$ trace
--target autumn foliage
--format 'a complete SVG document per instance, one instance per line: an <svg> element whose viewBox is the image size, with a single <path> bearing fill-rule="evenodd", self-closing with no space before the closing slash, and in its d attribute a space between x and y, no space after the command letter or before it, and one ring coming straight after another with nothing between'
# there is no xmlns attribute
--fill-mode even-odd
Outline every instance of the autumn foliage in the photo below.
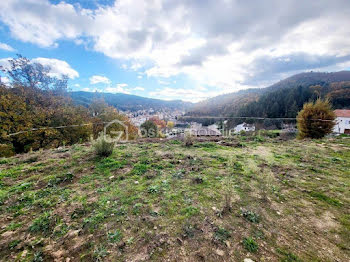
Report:
<svg viewBox="0 0 350 262"><path fill-rule="evenodd" d="M70 98L67 90L67 79L63 77L63 81L48 74L49 70L41 65L33 64L29 60L20 56L10 61L11 69L1 69L11 81L10 84L6 85L0 82L0 156L8 156L16 153L27 152L31 150L37 150L41 148L49 148L72 144L89 140L92 136L96 138L101 131L103 131L105 123L117 119L123 121L128 128L129 134L129 139L135 138L137 134L137 129L133 126L128 118L118 113L116 109L107 105L102 101L98 101L90 108L75 105ZM115 125L109 127L109 131L123 128L119 126Z"/></svg>
<svg viewBox="0 0 350 262"><path fill-rule="evenodd" d="M335 119L336 117L334 113L328 100L319 99L314 102L305 103L302 110L299 113L297 117L297 124L299 132L299 138L321 138L328 134L330 134L335 124Z"/></svg>

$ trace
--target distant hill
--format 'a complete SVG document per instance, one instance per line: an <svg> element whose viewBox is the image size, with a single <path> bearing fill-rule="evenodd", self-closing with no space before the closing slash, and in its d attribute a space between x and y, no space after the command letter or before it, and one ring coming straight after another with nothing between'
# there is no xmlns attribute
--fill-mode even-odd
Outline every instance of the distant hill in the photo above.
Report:
<svg viewBox="0 0 350 262"><path fill-rule="evenodd" d="M350 78L350 70L330 73L318 72L310 72L297 74L276 83L266 88L256 89L249 89L219 96L205 100L194 105L187 113L187 115L196 116L251 116L274 117L294 117L301 108L304 103L317 97L314 90L310 89L310 86L321 85L320 93L324 96L330 96L334 106L340 108L350 106L350 101L347 97L350 93L350 89L348 89ZM340 83L337 86L331 83Z"/></svg>
<svg viewBox="0 0 350 262"><path fill-rule="evenodd" d="M134 111L152 108L157 111L162 110L182 110L184 111L192 106L193 104L189 102L185 102L180 100L175 100L169 101L157 99L147 98L139 96L120 93L112 94L114 93L98 93L92 92L78 91L76 92L71 92L71 97L75 103L80 105L87 106L92 103L93 99L98 98L103 98L107 104L115 107L120 110L125 111Z"/></svg>

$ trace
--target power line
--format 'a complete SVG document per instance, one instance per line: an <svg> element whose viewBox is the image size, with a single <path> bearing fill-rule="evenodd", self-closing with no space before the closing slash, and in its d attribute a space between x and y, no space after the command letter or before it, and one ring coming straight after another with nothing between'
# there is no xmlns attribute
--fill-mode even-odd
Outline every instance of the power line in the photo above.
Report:
<svg viewBox="0 0 350 262"><path fill-rule="evenodd" d="M211 119L209 118L216 119L246 119L263 120L269 119L272 120L298 120L298 118L286 118L280 117L276 118L264 117L237 117L219 116L180 116L182 117L178 117L178 119L186 118L191 119ZM317 119L307 119L310 121L333 121L335 120Z"/></svg>
<svg viewBox="0 0 350 262"><path fill-rule="evenodd" d="M178 120L183 118L194 119L210 119L208 118L217 119L243 119L260 120L264 120L268 119L273 120L298 120L298 118L278 118L258 117L237 117L217 116L182 116L177 118ZM42 127L34 128L27 130L17 132L6 135L5 137L9 137L17 135L24 133L35 131L38 131L52 129L60 129L74 127L79 127L91 125L98 125L112 123L110 122L103 122L99 123L88 123L76 125L57 126L55 127ZM307 119L310 121L322 121L326 122L330 121L334 121L335 120L315 119Z"/></svg>

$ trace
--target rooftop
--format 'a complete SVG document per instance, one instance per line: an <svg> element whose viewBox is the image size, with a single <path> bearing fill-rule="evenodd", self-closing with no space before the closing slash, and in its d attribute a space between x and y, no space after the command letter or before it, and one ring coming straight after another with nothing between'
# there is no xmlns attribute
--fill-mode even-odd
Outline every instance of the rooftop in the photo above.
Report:
<svg viewBox="0 0 350 262"><path fill-rule="evenodd" d="M337 117L350 117L350 110L340 109L336 109L338 110L334 110L335 113Z"/></svg>

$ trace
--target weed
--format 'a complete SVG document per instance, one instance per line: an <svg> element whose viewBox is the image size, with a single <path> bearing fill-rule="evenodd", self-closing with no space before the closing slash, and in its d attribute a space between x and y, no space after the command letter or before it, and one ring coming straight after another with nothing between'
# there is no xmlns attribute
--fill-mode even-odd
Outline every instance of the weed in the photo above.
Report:
<svg viewBox="0 0 350 262"><path fill-rule="evenodd" d="M204 181L203 177L199 176L197 176L193 178L192 181L194 184L200 184L204 183Z"/></svg>
<svg viewBox="0 0 350 262"><path fill-rule="evenodd" d="M175 140L177 139L168 141L168 143L174 145L178 145L182 143L180 140Z"/></svg>
<svg viewBox="0 0 350 262"><path fill-rule="evenodd" d="M136 203L133 207L133 211L132 211L134 215L138 215L140 212L143 205L141 204L143 203Z"/></svg>
<svg viewBox="0 0 350 262"><path fill-rule="evenodd" d="M227 239L231 237L231 233L227 230L224 228L219 228L215 231L214 236L214 238L216 241L223 242L227 240Z"/></svg>
<svg viewBox="0 0 350 262"><path fill-rule="evenodd" d="M46 234L50 233L53 229L55 225L56 222L54 217L51 217L51 214L48 212L43 213L41 216L34 220L30 227L29 226L29 231L35 233L41 232L45 234Z"/></svg>
<svg viewBox="0 0 350 262"><path fill-rule="evenodd" d="M187 207L181 210L181 214L187 216L185 217L189 217L199 214L199 208L193 207L194 206L190 206L188 207Z"/></svg>
<svg viewBox="0 0 350 262"><path fill-rule="evenodd" d="M33 262L43 262L44 260L43 254L42 251L39 251L35 252L33 260Z"/></svg>
<svg viewBox="0 0 350 262"><path fill-rule="evenodd" d="M8 246L10 248L8 249L13 249L22 241L18 240L14 240L10 242Z"/></svg>
<svg viewBox="0 0 350 262"><path fill-rule="evenodd" d="M148 168L148 165L147 164L137 163L136 163L133 168L132 173L136 175L142 175L147 172Z"/></svg>
<svg viewBox="0 0 350 262"><path fill-rule="evenodd" d="M327 196L322 193L318 192L314 192L314 191L310 193L310 196L334 206L342 206L342 203L338 200Z"/></svg>
<svg viewBox="0 0 350 262"><path fill-rule="evenodd" d="M277 248L276 251L280 254L282 255L281 260L279 261L284 262L301 262L301 260L294 254L290 252L280 248Z"/></svg>
<svg viewBox="0 0 350 262"><path fill-rule="evenodd" d="M112 243L116 243L120 241L122 239L122 235L120 231L118 230L117 230L113 232L108 232L107 237L108 237L108 241Z"/></svg>
<svg viewBox="0 0 350 262"><path fill-rule="evenodd" d="M10 189L10 192L23 192L27 189L29 189L32 185L32 183L30 182L24 182L26 183L22 183L15 186Z"/></svg>
<svg viewBox="0 0 350 262"><path fill-rule="evenodd" d="M186 173L184 169L179 169L181 170L176 170L173 174L172 176L173 178L180 179L184 178L185 174Z"/></svg>
<svg viewBox="0 0 350 262"><path fill-rule="evenodd" d="M101 245L96 248L95 249L93 253L93 261L98 262L102 262L106 260L104 258L109 254L107 250L104 246Z"/></svg>
<svg viewBox="0 0 350 262"><path fill-rule="evenodd" d="M148 187L148 193L153 194L154 194L158 193L160 189L158 185L155 185Z"/></svg>
<svg viewBox="0 0 350 262"><path fill-rule="evenodd" d="M103 212L99 211L98 210L95 214L89 217L84 219L83 222L83 227L85 228L94 229L98 228L102 221L106 218L107 214Z"/></svg>
<svg viewBox="0 0 350 262"><path fill-rule="evenodd" d="M8 160L10 159L2 158L0 160L0 165L7 164L11 161Z"/></svg>
<svg viewBox="0 0 350 262"><path fill-rule="evenodd" d="M97 155L101 157L106 157L110 156L113 152L113 151L115 144L114 142L110 142L106 140L106 138L104 134L100 134L99 138L98 138L94 144L94 148Z"/></svg>
<svg viewBox="0 0 350 262"><path fill-rule="evenodd" d="M243 245L246 250L250 252L254 253L258 251L258 245L254 239L250 237L246 238L244 238L243 241Z"/></svg>
<svg viewBox="0 0 350 262"><path fill-rule="evenodd" d="M21 227L22 225L23 224L19 222L19 223L12 222L10 225L8 225L6 229L10 231L12 231L16 229Z"/></svg>
<svg viewBox="0 0 350 262"><path fill-rule="evenodd" d="M194 237L195 233L198 229L194 226L193 226L190 224L186 224L185 226L184 224L183 231L183 237L186 238L190 238Z"/></svg>
<svg viewBox="0 0 350 262"><path fill-rule="evenodd" d="M68 172L68 173L63 174L59 175L56 177L50 180L49 181L47 186L50 187L52 187L60 184L66 182L72 182L72 181L74 177L74 175L73 174Z"/></svg>
<svg viewBox="0 0 350 262"><path fill-rule="evenodd" d="M247 220L253 223L259 223L260 219L260 216L252 211L251 210L241 209L241 215Z"/></svg>
<svg viewBox="0 0 350 262"><path fill-rule="evenodd" d="M119 161L109 157L101 160L98 165L98 168L103 169L108 169L112 170L119 169L125 166L126 162L125 160L123 161Z"/></svg>

